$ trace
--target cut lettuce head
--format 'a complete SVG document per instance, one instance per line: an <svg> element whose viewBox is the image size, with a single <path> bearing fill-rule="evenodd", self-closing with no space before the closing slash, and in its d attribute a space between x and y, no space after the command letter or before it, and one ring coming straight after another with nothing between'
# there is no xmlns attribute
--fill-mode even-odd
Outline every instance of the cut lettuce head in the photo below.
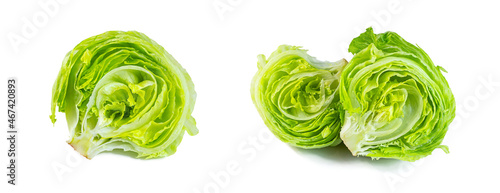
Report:
<svg viewBox="0 0 500 193"><path fill-rule="evenodd" d="M251 93L253 101L257 109L265 123L275 136L281 140L293 146L304 148L318 148L340 144L339 134L342 121L341 105L339 102L340 98L338 92L339 78L342 71L347 62L344 59L336 62L328 62L320 61L307 54L307 51L294 46L282 45L266 59L264 55L258 55L258 71L252 80Z"/></svg>
<svg viewBox="0 0 500 193"><path fill-rule="evenodd" d="M349 47L349 51L355 55L345 68L340 79L340 97L345 109L345 119L340 134L343 141L354 156L359 155L377 158L392 158L409 161L414 161L431 154L434 149L440 148L447 152L447 146L440 145L455 114L455 99L447 82L441 72L442 68L434 65L430 58L420 47L410 44L393 31L375 35L370 27L366 32L353 40Z"/></svg>
<svg viewBox="0 0 500 193"><path fill-rule="evenodd" d="M56 106L60 112L65 113L71 139L67 142L78 152L89 159L102 152L117 149L135 152L139 158L152 158L163 157L174 154L186 131L191 135L196 135L198 131L195 125L195 121L191 114L193 110L196 96L193 83L185 70L164 48L143 34L138 32L110 31L87 39L83 41L67 54L52 91L51 120L55 122Z"/></svg>

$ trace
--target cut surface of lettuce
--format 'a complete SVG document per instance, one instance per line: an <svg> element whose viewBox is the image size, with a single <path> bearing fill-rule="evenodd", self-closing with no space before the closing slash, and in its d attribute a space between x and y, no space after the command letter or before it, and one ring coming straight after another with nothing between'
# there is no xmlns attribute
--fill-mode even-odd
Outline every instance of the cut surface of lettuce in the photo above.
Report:
<svg viewBox="0 0 500 193"><path fill-rule="evenodd" d="M254 104L265 123L272 133L282 141L297 147L309 149L338 145L341 141L339 135L341 123L341 106L338 92L339 78L342 71L347 62L343 60L332 62L320 61L308 55L307 51L295 46L282 45L266 59L264 55L258 55L258 71L252 80L251 93Z"/></svg>
<svg viewBox="0 0 500 193"><path fill-rule="evenodd" d="M119 149L136 153L138 158L151 158L164 157L174 153L181 141L185 132L195 136L198 132L192 113L196 97L193 82L183 67L161 46L140 32L132 31L111 31L88 38L80 43L66 55L52 91L51 120L55 123L56 106L58 111L65 113L70 136L68 142L77 152L90 159L101 152Z"/></svg>
<svg viewBox="0 0 500 193"><path fill-rule="evenodd" d="M450 88L439 67L434 65L430 58L420 47L410 44L393 31L375 35L369 27L366 32L353 40L348 49L354 56L344 69L340 79L340 99L345 110L344 122L340 134L341 139L353 154L378 158L392 158L409 161L414 161L431 154L434 149L440 148L448 152L447 146L440 145L449 125L455 117L455 100Z"/></svg>

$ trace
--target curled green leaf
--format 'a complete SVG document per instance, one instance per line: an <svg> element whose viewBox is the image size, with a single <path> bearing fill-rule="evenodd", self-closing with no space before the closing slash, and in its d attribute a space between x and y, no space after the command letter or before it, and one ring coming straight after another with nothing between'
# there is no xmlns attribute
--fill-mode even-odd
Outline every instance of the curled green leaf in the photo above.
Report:
<svg viewBox="0 0 500 193"><path fill-rule="evenodd" d="M320 61L313 57L307 54L307 51L294 46L282 45L266 59L264 55L258 55L258 71L252 80L251 93L253 101L257 109L265 123L275 136L284 142L297 147L304 148L318 148L336 145L341 142L339 135L340 129L342 122L341 104L339 102L340 98L338 92L339 78L342 71L347 62L344 59L336 62L328 62Z"/></svg>
<svg viewBox="0 0 500 193"><path fill-rule="evenodd" d="M192 113L196 97L193 82L185 70L164 48L140 32L132 31L111 31L91 37L83 41L67 54L52 90L51 119L55 123L56 106L60 112L65 113L71 139L67 142L77 151L84 156L90 159L101 152L119 149L136 153L138 158L152 158L163 157L174 154L186 130L191 136L198 133Z"/></svg>

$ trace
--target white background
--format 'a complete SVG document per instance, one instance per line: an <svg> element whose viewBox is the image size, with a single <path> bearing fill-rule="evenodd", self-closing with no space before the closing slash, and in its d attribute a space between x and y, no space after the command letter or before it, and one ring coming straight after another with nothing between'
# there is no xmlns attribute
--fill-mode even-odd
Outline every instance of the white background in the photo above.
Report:
<svg viewBox="0 0 500 193"><path fill-rule="evenodd" d="M18 185L14 188L2 179L0 192L33 192L41 190L55 192L199 192L378 192L485 192L498 191L500 165L498 161L498 137L500 133L500 65L499 4L488 3L493 1L420 1L403 0L373 1L307 1L285 0L276 1L230 0L141 1L72 1L37 0L33 1L1 1L0 6L0 83L0 105L1 132L6 133L6 103L7 77L18 77L18 114L17 125L20 130L19 143ZM300 45L310 50L310 54L324 60L350 59L347 49L348 43L368 26L373 26L376 33L395 31L411 43L416 43L428 53L436 64L444 67L449 73L445 75L456 97L457 116L443 143L450 147L450 155L437 150L430 156L415 163L392 160L373 160L363 157L352 157L345 146L306 151L292 148L269 135L250 98L250 81L256 71L256 55L262 53L268 55L280 44ZM176 154L167 158L151 160L139 160L117 153L102 153L90 161L78 156L65 141L69 138L63 113L58 114L58 121L53 128L49 118L51 90L65 54L82 40L109 30L136 30L144 33L159 43L180 62L192 77L198 94L194 113L200 133L193 137L186 135ZM3 136L0 142L0 175L5 177L7 142ZM224 183L218 185L211 175L231 175ZM26 40L20 45L12 44L9 38L14 34ZM45 10L40 4L56 1L57 9ZM36 24L34 33L22 35L24 26ZM236 165L236 170L228 174L226 167ZM214 4L223 10L215 9Z"/></svg>

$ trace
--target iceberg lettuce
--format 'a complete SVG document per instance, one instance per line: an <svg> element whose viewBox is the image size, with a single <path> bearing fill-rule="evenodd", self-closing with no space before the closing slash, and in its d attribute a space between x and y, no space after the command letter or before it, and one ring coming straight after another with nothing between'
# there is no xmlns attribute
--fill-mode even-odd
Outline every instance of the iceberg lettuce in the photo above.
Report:
<svg viewBox="0 0 500 193"><path fill-rule="evenodd" d="M353 154L378 158L392 158L409 161L414 161L431 154L434 149L440 148L448 153L448 148L441 143L447 131L448 126L455 116L455 99L448 84L441 72L445 70L433 64L429 56L419 47L407 42L393 31L375 35L371 27L365 32L351 42L348 50L355 55L344 69L340 79L340 99L345 110L345 118L340 134L341 139Z"/></svg>
<svg viewBox="0 0 500 193"><path fill-rule="evenodd" d="M336 145L341 142L339 134L342 123L342 108L338 91L339 79L343 69L347 62L343 59L336 62L320 61L306 53L307 51L295 46L282 45L266 59L264 55L258 55L258 71L252 80L251 91L253 102L265 123L274 135L284 142L297 147L310 149Z"/></svg>
<svg viewBox="0 0 500 193"><path fill-rule="evenodd" d="M99 35L88 38L80 43L66 55L52 91L51 120L55 123L56 106L60 112L65 112L70 136L69 144L82 155L90 159L101 152L119 149L136 153L139 158L152 158L163 157L173 154L181 141L185 132L195 136L198 132L194 119L191 115L194 107L196 96L193 83L189 75L175 59L161 46L140 32L132 31L110 31Z"/></svg>

